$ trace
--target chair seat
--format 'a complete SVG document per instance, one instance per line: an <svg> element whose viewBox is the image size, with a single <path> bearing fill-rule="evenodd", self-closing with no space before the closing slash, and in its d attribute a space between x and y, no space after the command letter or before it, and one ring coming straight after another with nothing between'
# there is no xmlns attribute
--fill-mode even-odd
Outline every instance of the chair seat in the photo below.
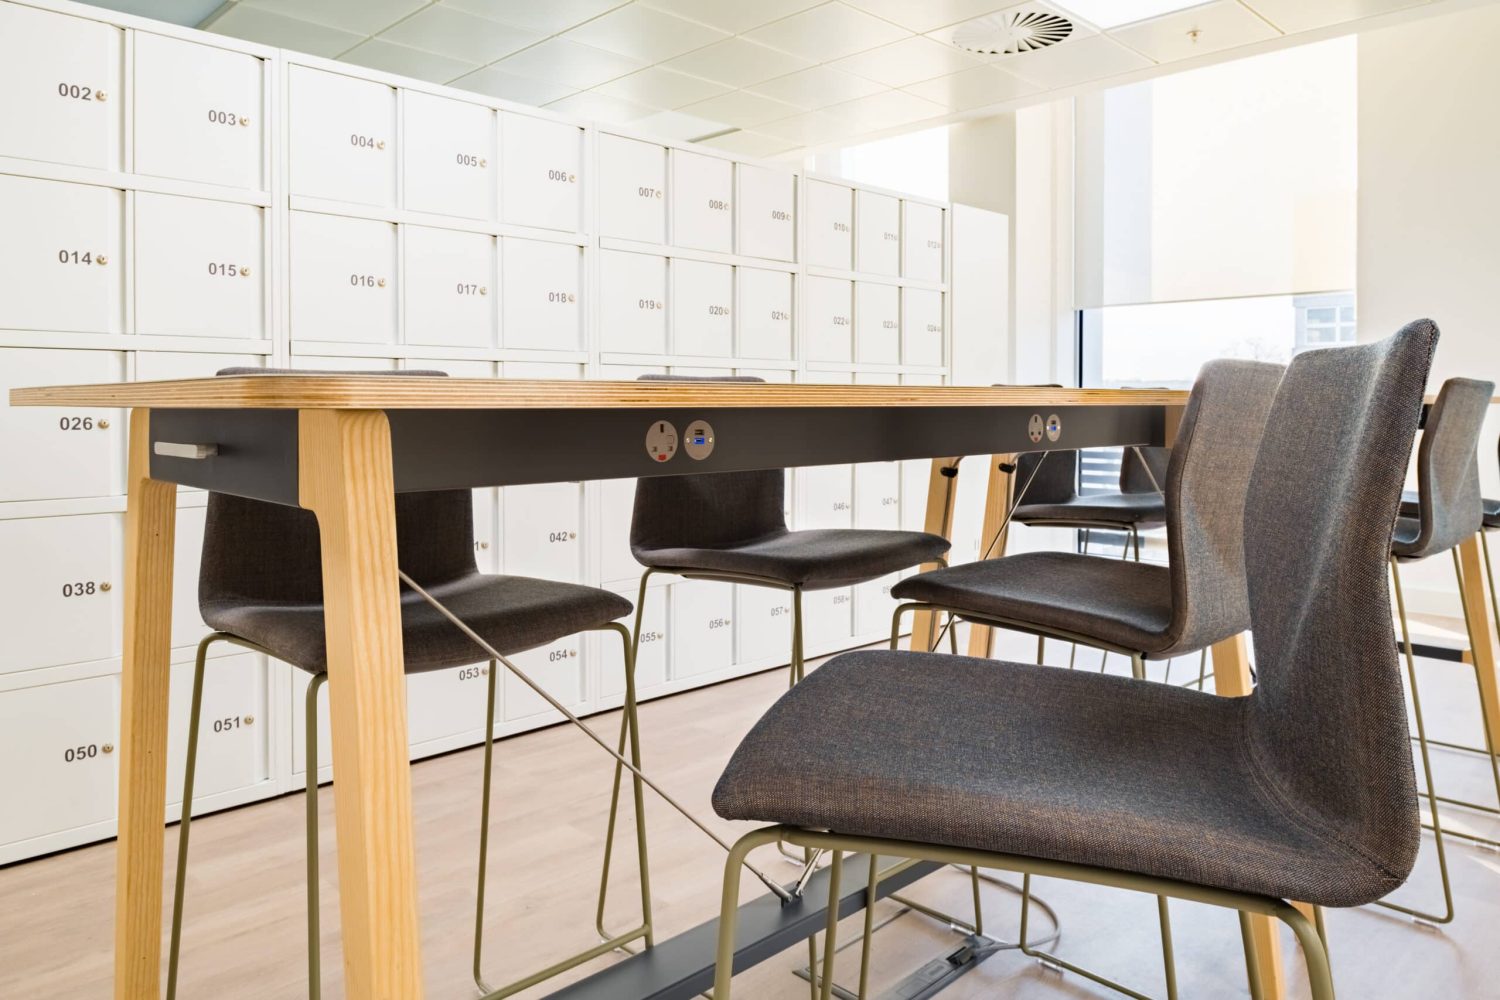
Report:
<svg viewBox="0 0 1500 1000"><path fill-rule="evenodd" d="M1037 552L963 564L909 577L892 588L892 597L967 611L978 617L1034 626L1045 632L1060 632L1092 638L1112 646L1149 654L1163 651L1171 647L1172 602L1170 572L1166 566L1071 553Z"/></svg>
<svg viewBox="0 0 1500 1000"><path fill-rule="evenodd" d="M1105 525L1134 525L1142 528L1163 526L1166 522L1165 497L1158 493L1108 493L1075 497L1070 500L1053 503L1019 504L1012 519L1023 524L1060 521L1097 523Z"/></svg>
<svg viewBox="0 0 1500 1000"><path fill-rule="evenodd" d="M1482 502L1483 506L1483 524L1485 528L1494 529L1500 528L1500 499L1484 498ZM1400 515L1404 518L1418 518L1420 514L1420 500L1417 491L1405 491L1402 496Z"/></svg>
<svg viewBox="0 0 1500 1000"><path fill-rule="evenodd" d="M508 655L543 645L568 635L599 627L632 613L630 601L610 591L568 583L523 577L474 574L425 589L500 652ZM254 604L237 601L206 602L202 608L204 620L212 628L243 638L267 649L278 658L311 673L324 673L327 663L323 604L313 603ZM441 669L488 660L488 654L412 590L402 587L401 608L405 670L410 673Z"/></svg>
<svg viewBox="0 0 1500 1000"><path fill-rule="evenodd" d="M1233 699L1115 676L945 655L868 651L838 656L779 699L739 746L714 790L713 805L720 817L982 850L1092 866L1331 906L1364 905L1401 885L1404 874L1388 872L1355 851L1314 832L1271 793L1245 742L1249 698Z"/></svg>
<svg viewBox="0 0 1500 1000"><path fill-rule="evenodd" d="M940 536L922 532L864 529L819 529L777 532L748 542L719 547L675 547L633 550L637 560L647 567L678 572L746 574L812 590L834 588L869 581L907 568L940 559L951 544Z"/></svg>

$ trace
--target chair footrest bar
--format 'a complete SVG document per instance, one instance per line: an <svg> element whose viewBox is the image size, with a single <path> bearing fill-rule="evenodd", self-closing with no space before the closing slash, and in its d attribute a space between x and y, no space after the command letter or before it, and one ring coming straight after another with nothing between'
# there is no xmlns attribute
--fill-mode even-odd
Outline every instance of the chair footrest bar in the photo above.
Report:
<svg viewBox="0 0 1500 1000"><path fill-rule="evenodd" d="M969 934L960 945L947 955L933 959L908 975L880 996L878 1000L928 1000L950 986L958 979L998 952L1015 948L998 940ZM834 983L832 987L833 994L843 1000L859 1000L855 993ZM809 970L805 967L794 973L805 981L810 978Z"/></svg>
<svg viewBox="0 0 1500 1000"><path fill-rule="evenodd" d="M645 937L650 929L644 925L634 930L605 941L524 978L484 994L479 1000L500 1000L521 992L550 978L616 950L631 942Z"/></svg>

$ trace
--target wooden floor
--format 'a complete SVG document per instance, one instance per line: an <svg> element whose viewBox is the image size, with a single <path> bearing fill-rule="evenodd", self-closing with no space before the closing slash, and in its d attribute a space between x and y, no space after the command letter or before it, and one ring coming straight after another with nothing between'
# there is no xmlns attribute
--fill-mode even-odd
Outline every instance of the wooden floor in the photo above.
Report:
<svg viewBox="0 0 1500 1000"><path fill-rule="evenodd" d="M592 941L592 907L609 772L604 756L575 731L559 726L506 740L498 749L486 971L492 983L524 974ZM278 1000L305 996L302 795L293 795L195 821L180 997L223 1000ZM1500 996L1500 855L1456 845L1449 848L1459 907L1457 922L1439 931L1371 908L1329 914L1332 959L1341 998L1492 998ZM98 999L109 996L114 845L103 844L0 870L0 998ZM469 974L481 756L472 750L418 763L413 770L427 987L430 1000L476 996ZM707 818L709 791L739 738L784 688L785 674L777 671L643 705L644 750L650 771L663 785ZM1044 880L1037 889L1062 916L1060 953L1158 995L1163 992L1153 898ZM722 867L721 851L659 802L648 801L658 933L669 936L714 915ZM1172 904L1182 997L1245 996L1238 928L1234 914L1196 905ZM1061 976L1012 951L998 953L943 994L945 999L1110 996L1075 976ZM876 935L875 983L882 988L958 945L952 932L910 912ZM1425 660L1419 667L1433 734L1479 739L1470 667ZM323 996L342 997L332 796L323 795ZM736 996L752 1000L806 997L807 985L791 975L806 949L796 948L736 979ZM918 884L911 895L963 915L969 908L967 877L944 871ZM1444 754L1439 763L1444 790L1481 798L1489 778L1477 762ZM986 930L1013 941L1017 909L1013 894L994 886L985 888ZM1400 897L1440 905L1430 837L1415 875ZM611 901L614 924L628 922L634 856L621 828L620 857L627 859ZM1292 996L1306 996L1299 956L1287 939ZM839 982L855 983L858 948L841 953ZM1002 643L1002 655L1026 660L1034 643L1017 638ZM788 879L796 870L770 852L759 861ZM1177 661L1174 681L1196 676L1197 659ZM591 719L601 732L615 730L617 713ZM1099 653L1079 652L1079 666L1097 669ZM746 827L712 820L730 839ZM1067 647L1055 643L1048 659L1066 663ZM1495 824L1472 820L1471 826L1500 833ZM881 916L897 914L896 904L883 902ZM851 920L841 932L848 942L857 928ZM746 878L747 899L760 887Z"/></svg>

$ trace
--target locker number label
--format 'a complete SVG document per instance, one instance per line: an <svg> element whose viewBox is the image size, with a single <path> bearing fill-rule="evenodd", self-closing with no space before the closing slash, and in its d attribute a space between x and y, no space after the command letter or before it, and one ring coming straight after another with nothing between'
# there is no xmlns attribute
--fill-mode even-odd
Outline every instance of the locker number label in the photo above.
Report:
<svg viewBox="0 0 1500 1000"><path fill-rule="evenodd" d="M848 327L851 323L850 318L845 316L836 315L831 317L831 324L836 327Z"/></svg>
<svg viewBox="0 0 1500 1000"><path fill-rule="evenodd" d="M212 731L217 734L228 733L252 725L254 721L253 716L227 716L213 720Z"/></svg>
<svg viewBox="0 0 1500 1000"><path fill-rule="evenodd" d="M85 431L92 430L97 426L102 429L107 429L109 421L101 420L96 423L93 417L83 416L75 416L69 417L65 416L59 419L59 429L66 432L71 431Z"/></svg>
<svg viewBox="0 0 1500 1000"><path fill-rule="evenodd" d="M352 147L365 149L382 150L386 147L384 140L379 140L369 136L364 136L357 134L350 134L349 139Z"/></svg>
<svg viewBox="0 0 1500 1000"><path fill-rule="evenodd" d="M207 113L208 123L229 126L247 126L251 123L249 117L227 111L210 109Z"/></svg>
<svg viewBox="0 0 1500 1000"><path fill-rule="evenodd" d="M210 262L206 265L209 276L224 277L248 277L252 274L249 266L218 262Z"/></svg>
<svg viewBox="0 0 1500 1000"><path fill-rule="evenodd" d="M665 634L658 630L649 630L641 633L640 640L643 644L646 643L661 641L665 638Z"/></svg>
<svg viewBox="0 0 1500 1000"><path fill-rule="evenodd" d="M772 209L769 213L771 220L776 221L787 222L791 221L791 211L780 209Z"/></svg>
<svg viewBox="0 0 1500 1000"><path fill-rule="evenodd" d="M455 154L455 161L459 166L479 168L483 168L487 167L487 159L473 154L463 152Z"/></svg>
<svg viewBox="0 0 1500 1000"><path fill-rule="evenodd" d="M665 305L661 302L650 298L643 298L638 300L638 308L642 310L654 311L663 309Z"/></svg>
<svg viewBox="0 0 1500 1000"><path fill-rule="evenodd" d="M113 750L113 745L107 743L102 745L96 744L88 744L65 748L63 755L64 763L74 763L96 758L102 754L110 754Z"/></svg>
<svg viewBox="0 0 1500 1000"><path fill-rule="evenodd" d="M556 649L549 652L548 657L549 662L559 662L577 656L577 651L573 649Z"/></svg>
<svg viewBox="0 0 1500 1000"><path fill-rule="evenodd" d="M102 92L98 92L87 86L62 82L57 85L57 91L60 97L67 99L90 101L96 100L103 101L106 95Z"/></svg>
<svg viewBox="0 0 1500 1000"><path fill-rule="evenodd" d="M66 265L84 265L95 264L103 266L107 264L108 260L106 256L86 251L68 250L58 250L57 257L60 263Z"/></svg>
<svg viewBox="0 0 1500 1000"><path fill-rule="evenodd" d="M565 543L576 540L576 532L563 530L553 531L548 533L548 541L552 543Z"/></svg>
<svg viewBox="0 0 1500 1000"><path fill-rule="evenodd" d="M899 235L896 233L887 231L883 233L883 239L886 241L899 241Z"/></svg>
<svg viewBox="0 0 1500 1000"><path fill-rule="evenodd" d="M847 222L837 220L832 222L832 227L833 231L841 233L846 233L850 232L850 224Z"/></svg>
<svg viewBox="0 0 1500 1000"><path fill-rule="evenodd" d="M732 624L729 618L718 617L708 620L707 627L710 630L716 630L726 628Z"/></svg>
<svg viewBox="0 0 1500 1000"><path fill-rule="evenodd" d="M571 292L558 290L547 292L547 299L548 303L565 304L576 302L576 295Z"/></svg>
<svg viewBox="0 0 1500 1000"><path fill-rule="evenodd" d="M487 286L479 285L475 283L465 283L461 282L456 284L456 293L461 296L487 295Z"/></svg>
<svg viewBox="0 0 1500 1000"><path fill-rule="evenodd" d="M772 321L781 322L787 322L791 319L788 311L776 309L772 309L769 314Z"/></svg>
<svg viewBox="0 0 1500 1000"><path fill-rule="evenodd" d="M899 322L893 319L887 319L882 321L882 328L886 330L895 330L899 328Z"/></svg>
<svg viewBox="0 0 1500 1000"><path fill-rule="evenodd" d="M61 588L61 595L66 598L72 598L92 596L97 593L106 592L111 589L108 584L91 581L64 583Z"/></svg>
<svg viewBox="0 0 1500 1000"><path fill-rule="evenodd" d="M731 311L729 306L717 305L710 305L707 307L709 316L722 317L726 317L730 315Z"/></svg>
<svg viewBox="0 0 1500 1000"><path fill-rule="evenodd" d="M637 195L642 198L649 199L659 199L663 197L662 190L653 187L641 186L637 188Z"/></svg>
<svg viewBox="0 0 1500 1000"><path fill-rule="evenodd" d="M478 679L488 674L488 668L476 665L462 668L457 673L458 680L463 681Z"/></svg>
<svg viewBox="0 0 1500 1000"><path fill-rule="evenodd" d="M548 181L563 183L576 183L576 174L565 170L548 169L547 174Z"/></svg>
<svg viewBox="0 0 1500 1000"><path fill-rule="evenodd" d="M717 211L727 211L731 208L728 200L711 198L707 200L707 206L710 210Z"/></svg>
<svg viewBox="0 0 1500 1000"><path fill-rule="evenodd" d="M367 274L363 275L355 273L350 275L350 285L354 287L368 287L372 288L376 287L383 288L386 284L386 279Z"/></svg>

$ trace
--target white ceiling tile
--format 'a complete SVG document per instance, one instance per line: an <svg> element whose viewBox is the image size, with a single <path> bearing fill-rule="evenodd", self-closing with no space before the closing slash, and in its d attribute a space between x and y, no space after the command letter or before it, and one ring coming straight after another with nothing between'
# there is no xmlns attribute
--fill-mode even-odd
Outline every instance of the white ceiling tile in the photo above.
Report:
<svg viewBox="0 0 1500 1000"><path fill-rule="evenodd" d="M816 109L870 95L885 89L875 82L824 66L815 66L808 69L763 82L749 89L757 93L807 109Z"/></svg>
<svg viewBox="0 0 1500 1000"><path fill-rule="evenodd" d="M769 157L796 148L798 144L781 138L751 131L741 130L702 141L700 144L742 156L755 157Z"/></svg>
<svg viewBox="0 0 1500 1000"><path fill-rule="evenodd" d="M946 114L948 109L936 103L903 91L890 90L884 92L830 107L824 112L839 117L846 117L871 130L887 128Z"/></svg>
<svg viewBox="0 0 1500 1000"><path fill-rule="evenodd" d="M1072 16L1085 20L1098 27L1108 29L1200 5L1206 0L1054 0Z"/></svg>
<svg viewBox="0 0 1500 1000"><path fill-rule="evenodd" d="M631 123L633 129L648 136L680 141L690 141L702 136L717 134L734 128L727 123L708 120L676 111L660 111Z"/></svg>
<svg viewBox="0 0 1500 1000"><path fill-rule="evenodd" d="M340 56L340 60L374 69L438 83L446 83L475 69L476 63L463 61L379 39L371 39Z"/></svg>
<svg viewBox="0 0 1500 1000"><path fill-rule="evenodd" d="M1429 0L1245 0L1245 2L1283 32L1293 33L1422 5Z"/></svg>
<svg viewBox="0 0 1500 1000"><path fill-rule="evenodd" d="M803 145L811 145L851 137L862 128L848 116L841 116L821 111L813 111L760 126L755 131Z"/></svg>
<svg viewBox="0 0 1500 1000"><path fill-rule="evenodd" d="M962 111L1013 100L1038 91L1039 87L1014 76L995 66L982 65L958 73L909 85L902 90L941 105L951 111Z"/></svg>
<svg viewBox="0 0 1500 1000"><path fill-rule="evenodd" d="M571 95L546 105L548 109L559 113L616 124L632 122L652 114L654 110L644 106L610 97L591 91Z"/></svg>
<svg viewBox="0 0 1500 1000"><path fill-rule="evenodd" d="M669 68L719 82L732 87L745 87L813 65L813 61L738 37L732 37L668 61L664 65Z"/></svg>
<svg viewBox="0 0 1500 1000"><path fill-rule="evenodd" d="M376 34L402 18L422 8L428 0L240 0L239 7L250 6L285 16L367 36Z"/></svg>
<svg viewBox="0 0 1500 1000"><path fill-rule="evenodd" d="M730 89L724 85L697 77L656 66L652 66L593 88L598 93L655 108L669 110L725 93Z"/></svg>
<svg viewBox="0 0 1500 1000"><path fill-rule="evenodd" d="M900 87L923 80L959 72L979 64L979 60L955 48L922 36L912 36L897 42L843 58L831 64L835 68L893 87Z"/></svg>
<svg viewBox="0 0 1500 1000"><path fill-rule="evenodd" d="M329 57L335 56L362 41L363 35L324 26L244 5L237 5L218 18L208 30L212 32L314 55Z"/></svg>
<svg viewBox="0 0 1500 1000"><path fill-rule="evenodd" d="M646 6L673 13L736 34L814 6L823 0L703 0L641 0Z"/></svg>
<svg viewBox="0 0 1500 1000"><path fill-rule="evenodd" d="M1153 66L1152 61L1104 35L1091 35L1043 49L996 59L995 64L1019 77L1048 89L1057 89Z"/></svg>
<svg viewBox="0 0 1500 1000"><path fill-rule="evenodd" d="M1159 63L1177 60L1277 37L1279 33L1262 19L1233 0L1223 1L1142 22L1112 31L1108 34Z"/></svg>
<svg viewBox="0 0 1500 1000"><path fill-rule="evenodd" d="M685 113L712 120L721 121L740 128L748 128L770 121L785 118L799 113L802 109L796 106L742 90L731 92L681 108Z"/></svg>
<svg viewBox="0 0 1500 1000"><path fill-rule="evenodd" d="M377 35L380 39L458 59L474 64L487 64L541 40L542 35L446 7L430 6Z"/></svg>
<svg viewBox="0 0 1500 1000"><path fill-rule="evenodd" d="M845 2L916 32L924 33L940 27L966 20L1014 5L1014 0L845 0Z"/></svg>
<svg viewBox="0 0 1500 1000"><path fill-rule="evenodd" d="M440 0L444 5L515 26L550 35L564 30L621 5L628 0Z"/></svg>
<svg viewBox="0 0 1500 1000"><path fill-rule="evenodd" d="M569 95L579 89L555 82L538 80L505 72L490 65L451 82L453 86L477 92L501 99L534 106L541 106Z"/></svg>
<svg viewBox="0 0 1500 1000"><path fill-rule="evenodd" d="M896 41L911 34L907 30L835 0L750 31L746 37L817 62L825 62L871 48Z"/></svg>
<svg viewBox="0 0 1500 1000"><path fill-rule="evenodd" d="M641 61L561 38L552 38L499 61L496 65L505 72L561 83L580 89L592 87L644 67Z"/></svg>
<svg viewBox="0 0 1500 1000"><path fill-rule="evenodd" d="M658 62L729 37L725 31L636 4L632 4L612 11L568 31L563 37L647 62Z"/></svg>

